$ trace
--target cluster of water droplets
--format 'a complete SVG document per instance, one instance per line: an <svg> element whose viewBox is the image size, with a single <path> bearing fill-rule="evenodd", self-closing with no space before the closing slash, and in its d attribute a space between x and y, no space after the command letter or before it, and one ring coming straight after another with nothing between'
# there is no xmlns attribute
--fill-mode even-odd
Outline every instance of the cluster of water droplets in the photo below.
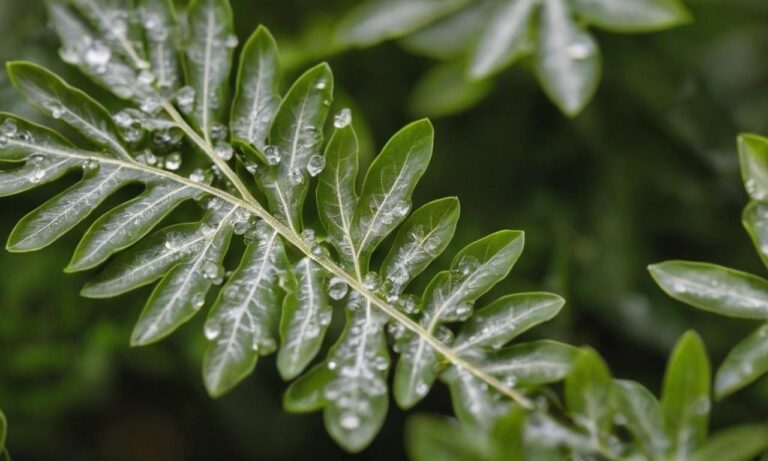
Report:
<svg viewBox="0 0 768 461"><path fill-rule="evenodd" d="M410 211L411 207L411 203L403 199L397 200L393 203L389 200L388 196L381 194L374 194L369 200L368 206L373 217L377 217L378 221L374 218L363 218L363 228L372 225L377 226L382 224L388 226L400 221L406 217ZM373 223L370 219L374 219Z"/></svg>
<svg viewBox="0 0 768 461"><path fill-rule="evenodd" d="M350 108L343 108L334 116L333 123L334 127L338 129L344 128L351 124L352 120L352 114Z"/></svg>

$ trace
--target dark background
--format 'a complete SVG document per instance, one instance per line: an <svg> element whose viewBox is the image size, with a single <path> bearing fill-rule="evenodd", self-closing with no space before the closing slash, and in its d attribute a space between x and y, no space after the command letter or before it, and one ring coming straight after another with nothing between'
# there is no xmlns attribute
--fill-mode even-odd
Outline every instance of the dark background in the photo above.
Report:
<svg viewBox="0 0 768 461"><path fill-rule="evenodd" d="M489 98L458 115L435 119L436 143L432 164L416 192L415 205L445 195L458 195L462 204L462 218L449 254L476 238L502 228L526 230L526 251L511 275L494 293L546 289L563 295L569 301L560 317L533 334L597 348L619 377L641 380L657 392L670 346L685 329L694 328L704 336L714 364L756 324L708 315L670 300L652 283L645 266L666 259L707 260L765 276L765 271L739 221L746 198L738 173L735 137L741 132L768 133L768 4L765 0L688 0L694 23L666 32L647 35L621 35L597 32L604 59L603 81L592 104L576 120L565 119L545 97L523 62L502 74ZM287 415L281 408L282 383L270 357L262 360L254 374L227 396L214 401L205 394L200 375L202 314L157 346L129 348L129 332L149 291L145 289L115 299L94 301L77 296L89 274L67 275L61 271L90 219L46 250L28 254L0 254L0 404L10 420L9 447L17 460L143 460L260 460L349 459L326 435L320 415ZM374 145L380 147L393 132L419 115L406 111L413 85L432 64L428 59L407 54L392 42L328 57L344 105L352 105L356 121L368 127ZM0 0L0 59L28 59L49 66L111 106L115 102L57 59L58 43L46 22L42 1ZM355 2L298 0L234 1L235 19L241 43L259 22L269 26L285 49L312 24L337 18ZM768 418L768 378L714 407L713 426ZM76 175L26 194L0 200L0 234L4 239L19 217L76 180ZM383 430L371 447L353 459L403 460L403 424L407 415L393 406ZM0 75L0 109L40 118L18 98L5 75ZM448 392L439 385L415 411L451 414ZM310 58L302 67L286 71L291 79L312 62ZM192 206L178 211L175 218L196 213ZM102 209L120 202L115 196Z"/></svg>

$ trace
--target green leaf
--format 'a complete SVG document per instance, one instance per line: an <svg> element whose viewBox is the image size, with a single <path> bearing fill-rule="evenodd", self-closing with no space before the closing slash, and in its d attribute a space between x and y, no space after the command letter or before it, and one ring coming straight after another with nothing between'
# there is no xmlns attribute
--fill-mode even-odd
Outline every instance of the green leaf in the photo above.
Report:
<svg viewBox="0 0 768 461"><path fill-rule="evenodd" d="M127 248L137 242L148 233L172 211L185 200L202 197L201 191L186 185L160 182L149 182L144 192L135 198L116 207L103 215L93 223L78 245L69 264L65 270L71 272L81 271L95 267L107 260L110 255L120 250Z"/></svg>
<svg viewBox="0 0 768 461"><path fill-rule="evenodd" d="M358 292L351 292L347 301L347 321L341 336L328 355L327 367L334 372L335 378L325 385L324 396L327 402L324 411L324 419L328 432L337 443L350 452L358 452L367 446L381 429L388 410L388 401L386 375L390 364L390 360L383 328L388 318L374 308L370 300L361 296Z"/></svg>
<svg viewBox="0 0 768 461"><path fill-rule="evenodd" d="M355 214L353 232L354 244L361 267L365 268L372 252L388 234L392 232L407 216L411 207L411 196L416 185L428 166L433 149L434 131L430 122L424 119L412 123L398 131L387 143L371 165L365 177Z"/></svg>
<svg viewBox="0 0 768 461"><path fill-rule="evenodd" d="M699 448L692 457L692 461L751 461L768 450L768 426L761 424L751 424L732 427L716 433Z"/></svg>
<svg viewBox="0 0 768 461"><path fill-rule="evenodd" d="M536 54L536 68L540 84L551 100L568 116L575 116L588 104L596 90L600 77L600 56L597 43L588 31L576 23L564 0L544 0L539 22L538 39Z"/></svg>
<svg viewBox="0 0 768 461"><path fill-rule="evenodd" d="M359 147L357 137L351 124L335 130L328 143L325 152L325 166L319 175L316 193L318 215L324 227L328 233L328 238L335 248L341 260L343 266L348 270L354 272L357 260L354 249L352 230L355 209L357 205L357 195L355 185L358 169L358 157Z"/></svg>
<svg viewBox="0 0 768 461"><path fill-rule="evenodd" d="M421 79L415 86L410 96L409 105L409 111L416 115L438 117L449 115L462 111L483 99L492 90L493 82L489 80L468 80L465 76L465 65L461 60L438 65L423 75Z"/></svg>
<svg viewBox="0 0 768 461"><path fill-rule="evenodd" d="M453 237L459 216L460 208L458 199L454 197L448 197L430 202L413 212L401 226L381 267L382 278L391 282L395 292L401 292L409 282L418 275L445 250Z"/></svg>
<svg viewBox="0 0 768 461"><path fill-rule="evenodd" d="M753 382L768 372L768 325L763 325L736 345L729 353L717 371L715 379L715 394L717 398L721 399L739 390Z"/></svg>
<svg viewBox="0 0 768 461"><path fill-rule="evenodd" d="M230 119L230 127L233 138L242 140L255 146L260 149L264 148L270 125L280 101L280 97L277 89L280 72L277 50L277 44L272 36L266 28L259 26L246 43L241 54L235 94L232 105L232 113Z"/></svg>
<svg viewBox="0 0 768 461"><path fill-rule="evenodd" d="M48 115L65 122L98 146L104 148L108 154L116 157L131 158L121 143L121 139L117 128L108 112L97 102L81 91L70 86L57 76L44 68L32 63L16 61L7 64L8 73L14 85L29 102Z"/></svg>
<svg viewBox="0 0 768 461"><path fill-rule="evenodd" d="M552 319L557 315L565 303L564 299L559 296L548 293L520 293L501 297L491 304L477 311L462 327L454 343L454 350L459 351L480 347L488 347L497 348L502 346L536 325Z"/></svg>
<svg viewBox="0 0 768 461"><path fill-rule="evenodd" d="M321 409L328 403L323 394L327 384L331 383L335 378L335 373L323 362L313 368L291 383L283 396L283 404L286 411L296 413L306 413L316 411Z"/></svg>
<svg viewBox="0 0 768 461"><path fill-rule="evenodd" d="M458 424L453 420L422 415L410 417L405 430L406 440L406 448L409 458L413 461L487 461L494 460L494 448L487 434L469 426Z"/></svg>
<svg viewBox="0 0 768 461"><path fill-rule="evenodd" d="M146 304L134 328L131 338L131 344L135 346L146 345L156 342L168 335L192 317L205 304L205 297L214 282L221 283L222 264L232 235L233 215L238 208L230 206L224 206L210 215L210 220L204 222L201 231L203 239L196 251L170 270L155 287ZM187 246L187 240L182 244Z"/></svg>
<svg viewBox="0 0 768 461"><path fill-rule="evenodd" d="M7 433L7 420L5 414L0 410L0 452L3 452L5 449Z"/></svg>
<svg viewBox="0 0 768 461"><path fill-rule="evenodd" d="M39 207L28 214L18 222L10 234L7 245L8 250L14 252L24 252L38 250L51 244L84 219L107 198L118 189L136 178L131 172L119 166L107 165L100 166L96 157L92 160L96 173L88 170L81 181L49 200Z"/></svg>
<svg viewBox="0 0 768 461"><path fill-rule="evenodd" d="M236 38L233 34L233 20L231 7L228 0L193 0L189 6L188 15L189 39L184 48L185 54L185 71L188 85L194 90L194 106L190 116L205 139L210 140L212 126L221 121L226 108L229 86L229 79L233 48L236 43Z"/></svg>
<svg viewBox="0 0 768 461"><path fill-rule="evenodd" d="M747 134L739 136L738 140L739 156L741 168L741 174L747 191L753 200L762 201L768 200L768 138L756 135Z"/></svg>
<svg viewBox="0 0 768 461"><path fill-rule="evenodd" d="M610 372L601 357L591 349L583 349L574 363L571 372L565 380L565 397L567 408L575 423L587 431L593 441L604 447L612 427L615 410L613 387Z"/></svg>
<svg viewBox="0 0 768 461"><path fill-rule="evenodd" d="M306 170L310 158L315 155L320 155L323 143L322 130L332 98L333 78L329 65L323 63L305 72L292 86L281 102L270 128L268 149L274 150L279 157L279 163L275 166L257 169L259 184L266 196L275 215L294 229L301 229L301 216L303 203L309 187L308 174Z"/></svg>
<svg viewBox="0 0 768 461"><path fill-rule="evenodd" d="M649 266L650 273L659 286L670 296L689 305L725 316L765 320L768 316L768 281L753 275L708 263L681 261L669 261Z"/></svg>
<svg viewBox="0 0 768 461"><path fill-rule="evenodd" d="M537 0L504 0L496 3L488 18L488 22L481 31L475 45L470 54L468 72L473 79L480 79L488 77L514 62L517 58L528 51L530 47L529 38L530 19L537 4Z"/></svg>
<svg viewBox="0 0 768 461"><path fill-rule="evenodd" d="M450 367L440 378L449 385L454 412L459 420L467 426L482 428L489 431L512 409L511 401L499 399L497 395L489 391L487 384L466 370L460 370L455 367Z"/></svg>
<svg viewBox="0 0 768 461"><path fill-rule="evenodd" d="M410 52L423 55L440 60L450 60L462 58L472 44L475 37L484 26L489 14L488 4L484 2L474 2L463 8L411 33L400 40L400 45Z"/></svg>
<svg viewBox="0 0 768 461"><path fill-rule="evenodd" d="M665 433L661 406L657 399L643 386L633 381L621 380L614 380L614 392L616 397L617 413L623 417L624 424L640 445L644 453L651 459L662 459L666 450L669 445L669 441Z"/></svg>
<svg viewBox="0 0 768 461"><path fill-rule="evenodd" d="M710 365L704 345L699 336L692 330L683 335L677 343L668 362L663 385L661 403L667 433L671 441L669 453L673 458L681 460L688 459L694 451L706 438L710 405Z"/></svg>
<svg viewBox="0 0 768 461"><path fill-rule="evenodd" d="M317 354L321 346L332 317L332 309L325 286L327 276L327 272L309 258L303 258L292 268L296 278L296 285L287 295L284 305L280 330L282 342L277 359L277 367L284 380L292 379L301 373Z"/></svg>
<svg viewBox="0 0 768 461"><path fill-rule="evenodd" d="M623 1L601 0L573 0L573 7L577 14L588 23L607 30L617 32L645 32L665 29L689 22L692 17L679 0L643 0Z"/></svg>
<svg viewBox="0 0 768 461"><path fill-rule="evenodd" d="M520 386L533 386L556 382L565 378L570 372L574 362L579 356L579 350L575 347L551 340L537 340L516 345L487 353L480 360L483 370L501 379L511 387Z"/></svg>
<svg viewBox="0 0 768 461"><path fill-rule="evenodd" d="M267 355L277 348L277 328L281 313L283 294L279 285L281 277L290 276L290 266L281 239L273 230L259 229L255 241L247 246L240 264L219 293L205 324L205 332L209 343L203 361L203 377L209 394L216 397L224 394L236 385L254 369L259 355Z"/></svg>
<svg viewBox="0 0 768 461"><path fill-rule="evenodd" d="M524 233L517 231L500 231L470 244L458 253L452 262L450 270L439 273L430 283L424 293L424 313L419 323L430 333L435 334L442 323L466 319L472 314L473 303L507 275L522 252L524 241ZM410 408L427 394L437 375L436 364L437 356L434 350L420 337L415 337L407 342L402 349L395 374L394 393L397 403L403 408Z"/></svg>
<svg viewBox="0 0 768 461"><path fill-rule="evenodd" d="M172 0L141 0L141 7L143 14L144 40L155 86L164 92L178 88L181 79L177 45L179 39L179 32Z"/></svg>
<svg viewBox="0 0 768 461"><path fill-rule="evenodd" d="M469 0L369 0L357 6L344 16L337 28L336 39L340 44L347 46L370 46L382 41L403 36L455 11L469 3Z"/></svg>
<svg viewBox="0 0 768 461"><path fill-rule="evenodd" d="M56 31L62 44L59 54L65 62L73 65L99 85L122 99L128 99L140 103L148 109L154 110L160 102L159 95L151 83L139 77L148 63L141 57L133 47L137 41L133 40L124 33L115 33L122 28L109 21L110 16L105 14L94 2L78 0L79 9L94 23L92 27L77 14L71 10L66 2L56 1L46 2L53 27ZM126 10L110 12L124 14Z"/></svg>
<svg viewBox="0 0 768 461"><path fill-rule="evenodd" d="M763 263L768 267L768 205L761 202L751 201L744 209L742 215L742 224L749 235Z"/></svg>
<svg viewBox="0 0 768 461"><path fill-rule="evenodd" d="M498 461L524 461L525 457L525 433L528 416L527 412L519 406L515 406L511 411L500 420L493 429L492 435L497 447L497 452L494 459Z"/></svg>

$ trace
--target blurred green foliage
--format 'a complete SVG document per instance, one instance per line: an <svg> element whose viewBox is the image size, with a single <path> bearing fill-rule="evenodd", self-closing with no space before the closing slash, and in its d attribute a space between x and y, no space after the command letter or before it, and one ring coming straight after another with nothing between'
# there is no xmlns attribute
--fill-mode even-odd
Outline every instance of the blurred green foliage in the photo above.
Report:
<svg viewBox="0 0 768 461"><path fill-rule="evenodd" d="M415 204L436 196L458 195L462 202L461 225L449 255L468 242L499 228L524 229L527 234L526 256L513 274L494 293L544 288L562 295L569 301L560 317L536 334L599 349L616 376L638 380L657 393L667 352L682 331L695 327L706 341L714 363L719 363L732 345L749 332L750 326L684 307L664 295L647 275L646 264L670 258L704 260L759 273L761 264L739 222L745 195L739 182L735 138L740 131L768 132L768 28L768 5L762 0L691 0L686 3L695 19L691 24L661 34L629 36L597 33L607 73L592 103L577 119L567 120L549 103L529 73L518 67L502 74L489 96L463 112L436 120L436 148L432 166L417 190ZM148 349L129 349L130 329L148 292L141 291L112 300L95 302L76 295L85 278L61 273L77 240L68 236L42 252L18 255L0 253L0 404L10 421L8 443L16 459L270 460L347 458L325 435L320 416L287 416L280 406L284 385L268 363L231 394L215 402L206 396L199 376L202 318L192 322L172 338ZM334 55L316 48L353 0L233 1L237 29L243 38L260 22L269 26L294 63L315 61L321 53L332 63L342 106L352 106L356 120L365 121L367 154L412 117L407 102L430 62L390 43ZM0 1L0 59L29 59L52 68L108 105L115 102L57 59L58 42L47 26L42 2ZM719 405L713 417L714 427L767 417L768 383L764 379ZM393 409L378 440L355 459L403 459L403 413ZM0 235L5 236L22 214L76 179L71 178L3 202ZM35 112L21 101L3 73L0 77L0 108L35 118ZM417 408L427 412L448 413L451 407L446 392L437 391Z"/></svg>

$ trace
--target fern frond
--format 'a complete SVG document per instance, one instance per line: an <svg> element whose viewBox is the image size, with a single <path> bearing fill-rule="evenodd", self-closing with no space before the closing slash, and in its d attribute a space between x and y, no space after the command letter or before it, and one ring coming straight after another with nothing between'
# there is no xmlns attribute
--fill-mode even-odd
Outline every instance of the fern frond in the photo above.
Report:
<svg viewBox="0 0 768 461"><path fill-rule="evenodd" d="M38 65L16 61L7 66L13 82L32 104L82 135L84 142L78 146L54 131L8 114L0 114L0 160L11 165L0 173L0 191L7 196L54 181L73 169L83 171L81 180L20 220L10 235L8 249L27 252L47 246L93 213L108 197L129 184L143 184L144 191L97 218L79 243L66 271L82 271L106 264L83 288L84 297L112 297L144 285L156 283L131 336L132 345L149 345L173 333L203 308L218 288L203 329L208 345L203 361L204 384L212 396L224 395L254 369L259 356L276 352L280 376L292 382L284 400L288 411L323 411L328 432L345 448L354 452L367 446L379 430L388 410L389 341L400 353L394 391L397 402L406 409L425 396L438 376L449 383L457 411L462 417L490 424L514 403L529 408L528 388L564 378L575 355L573 348L546 340L503 348L520 333L555 316L565 302L555 294L529 293L505 296L472 315L474 303L507 275L523 250L523 232L501 231L476 241L459 252L448 269L437 274L423 294L406 294L405 288L443 252L452 239L459 214L459 201L451 197L429 202L410 214L412 195L432 156L434 132L429 120L415 121L394 134L368 169L359 191L356 187L358 146L348 110L334 117L333 135L325 144L324 131L333 93L333 75L325 63L303 73L283 96L277 93L279 71L276 45L266 28L259 27L243 47L233 102L228 101L231 58L238 41L232 31L232 13L226 0L194 0L187 11L186 33L181 33L171 4L161 0L143 0L135 11L118 2L75 0L50 3L51 16L62 41L62 57L124 101L124 109L113 116L97 102ZM202 215L198 220L155 229L177 206L190 199L200 205ZM345 327L325 358L317 359L337 303L345 305ZM317 212L326 235L304 226L304 202L317 175ZM229 276L223 265L232 238L242 238L246 246L238 267ZM397 230L382 266L371 267L371 256ZM461 323L455 341L448 324Z"/></svg>

